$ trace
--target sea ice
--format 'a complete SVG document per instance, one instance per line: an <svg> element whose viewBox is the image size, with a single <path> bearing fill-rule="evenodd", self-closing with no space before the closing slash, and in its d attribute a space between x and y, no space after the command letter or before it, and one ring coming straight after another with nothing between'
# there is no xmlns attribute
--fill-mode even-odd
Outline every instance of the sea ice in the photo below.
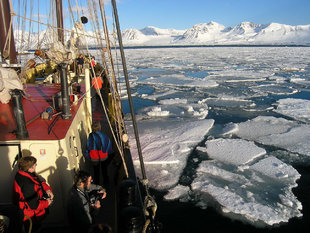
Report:
<svg viewBox="0 0 310 233"><path fill-rule="evenodd" d="M248 141L237 139L214 139L206 142L207 149L205 150L212 160L202 161L197 170L197 175L191 185L192 190L199 200L204 200L207 204L219 207L224 215L237 219L249 222L261 226L278 224L282 222L287 222L290 218L302 216L301 212L302 206L292 192L291 188L296 186L296 181L301 175L291 166L286 164L274 157L269 157L265 154L265 150ZM252 164L243 169L239 169L239 165Z"/></svg>
<svg viewBox="0 0 310 233"><path fill-rule="evenodd" d="M266 154L266 151L262 148L255 146L254 142L250 142L242 140L234 139L215 139L213 140L208 140L206 143L207 152L210 158L215 159L224 163L228 162L235 165L244 165L249 163L255 159L262 156Z"/></svg>
<svg viewBox="0 0 310 233"><path fill-rule="evenodd" d="M310 135L309 133L310 129L310 125L306 124L299 124L298 122L286 120L286 119L269 116L260 116L250 120L237 124L235 128L229 123L228 128L234 130L231 132L241 138L254 141L266 145L274 146L283 149L287 150L291 152L300 154L310 156ZM226 134L230 132L224 129L224 131Z"/></svg>
<svg viewBox="0 0 310 233"><path fill-rule="evenodd" d="M207 120L198 120L189 122L171 121L167 120L160 123L158 121L155 126L152 122L148 123L145 121L138 125L139 129L139 136L144 139L141 141L141 148L147 175L151 187L161 190L170 188L177 184L181 173L185 167L187 159L190 153L197 144L204 139L204 137L212 127L214 123L214 120L209 119ZM140 167L138 155L134 138L129 127L131 151L134 162L138 172L140 172Z"/></svg>
<svg viewBox="0 0 310 233"><path fill-rule="evenodd" d="M274 111L283 115L288 116L297 120L299 120L305 122L310 122L310 102L309 100L299 99L288 98L284 99L281 99L277 101L277 107Z"/></svg>
<svg viewBox="0 0 310 233"><path fill-rule="evenodd" d="M167 194L163 197L167 200L173 200L177 199L182 200L182 198L187 198L189 193L190 193L190 187L181 185L178 185L173 188L169 190L168 194Z"/></svg>
<svg viewBox="0 0 310 233"><path fill-rule="evenodd" d="M157 117L167 116L169 115L169 111L162 111L161 107L153 107L151 111L146 113L148 114L146 115L153 116L159 116Z"/></svg>
<svg viewBox="0 0 310 233"><path fill-rule="evenodd" d="M173 98L175 99L167 99L161 100L160 99L159 104L167 105L180 104L187 104L187 99Z"/></svg>
<svg viewBox="0 0 310 233"><path fill-rule="evenodd" d="M167 110L170 114L163 119L155 116L148 116L147 112L153 112L154 105L139 109L139 130L146 171L151 187L168 192L164 199L169 200L190 200L203 208L211 204L221 209L225 215L259 225L270 225L286 222L291 218L301 216L302 205L291 191L300 175L293 167L279 160L283 155L297 159L302 155L310 157L309 134L310 126L301 122L309 123L308 100L282 99L273 104L280 95L291 95L297 92L308 99L308 63L309 51L302 48L256 48L244 47L222 48L196 48L152 49L149 57L145 58L145 54L151 50L141 49L128 49L128 57L133 76L138 77L132 80L141 98L156 101L161 113ZM199 155L193 159L198 167L193 181L190 187L178 183L184 168L191 170L191 163L186 160L195 147ZM197 121L197 117L206 118L208 110L216 119L216 124L205 147L196 147L204 138L215 122ZM291 121L283 118L267 116L257 116L261 113L281 114L299 121ZM130 140L135 166L139 168L138 156L135 147L134 140ZM229 120L234 122L244 118L252 119L241 123L228 123L220 136L223 124ZM272 146L270 153L258 145ZM219 136L230 138L228 139L213 139ZM230 139L236 136L240 139ZM142 92L147 89L147 93Z"/></svg>

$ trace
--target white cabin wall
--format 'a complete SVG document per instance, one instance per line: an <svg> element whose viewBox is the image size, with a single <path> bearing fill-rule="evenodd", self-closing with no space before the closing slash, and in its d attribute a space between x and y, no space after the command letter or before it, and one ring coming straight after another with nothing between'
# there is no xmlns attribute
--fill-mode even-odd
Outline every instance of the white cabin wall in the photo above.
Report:
<svg viewBox="0 0 310 233"><path fill-rule="evenodd" d="M16 157L17 156L19 155L19 144L0 144L0 154L1 158L0 163L0 169L1 173L0 178L0 195L1 199L0 200L0 204L12 204L12 200L13 184L16 172L17 172L17 167L12 167Z"/></svg>

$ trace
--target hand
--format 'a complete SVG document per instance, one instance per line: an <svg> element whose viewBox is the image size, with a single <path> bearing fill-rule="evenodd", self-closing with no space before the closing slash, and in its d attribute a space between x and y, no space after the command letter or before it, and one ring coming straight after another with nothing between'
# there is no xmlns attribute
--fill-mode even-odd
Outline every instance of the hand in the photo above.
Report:
<svg viewBox="0 0 310 233"><path fill-rule="evenodd" d="M45 200L49 201L48 202L48 206L50 206L53 202L53 200L49 198Z"/></svg>
<svg viewBox="0 0 310 233"><path fill-rule="evenodd" d="M51 190L47 190L46 192L48 196L52 201L54 197L54 195Z"/></svg>
<svg viewBox="0 0 310 233"><path fill-rule="evenodd" d="M106 196L106 191L105 190L101 190L98 192L103 194L101 199L104 199Z"/></svg>
<svg viewBox="0 0 310 233"><path fill-rule="evenodd" d="M99 200L98 199L95 203L91 204L92 207L96 209L102 208L101 207L101 205Z"/></svg>

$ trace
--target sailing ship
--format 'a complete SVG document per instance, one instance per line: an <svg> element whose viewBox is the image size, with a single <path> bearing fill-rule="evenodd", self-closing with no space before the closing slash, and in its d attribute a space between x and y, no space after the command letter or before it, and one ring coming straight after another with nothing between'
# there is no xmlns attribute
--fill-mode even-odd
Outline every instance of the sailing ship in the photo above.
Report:
<svg viewBox="0 0 310 233"><path fill-rule="evenodd" d="M43 228L50 229L57 227L62 230L68 227L66 209L68 190L72 187L74 174L79 170L89 170L90 166L84 157L87 138L91 131L91 125L94 120L101 122L103 132L109 135L113 142L113 148L116 153L116 162L109 169L109 176L113 184L107 191L108 195L103 204L103 210L96 219L98 223L108 224L114 232L153 232L159 229L155 224L156 202L150 194L145 173L131 96L123 45L115 0L111 0L111 8L113 31L108 30L106 11L107 4L102 0L74 1L67 0L65 13L62 0L40 1L25 1L3 0L0 4L0 41L2 62L0 68L0 154L1 158L0 169L0 213L9 217L14 209L12 202L12 189L18 159L23 156L32 155L38 159L37 173L45 179L52 187L55 198L49 214L43 223ZM120 92L122 79L126 88L141 166L142 175L141 180L137 178L131 158L127 134L122 111ZM91 82L98 72L106 77L105 87L99 91L94 90ZM77 72L76 60L81 53L86 61L81 72ZM90 61L95 52L99 63L95 66L90 65ZM116 63L121 63L122 75L116 73ZM15 231L9 225L9 232ZM49 15L46 20L44 14ZM115 59L120 55L121 59Z"/></svg>

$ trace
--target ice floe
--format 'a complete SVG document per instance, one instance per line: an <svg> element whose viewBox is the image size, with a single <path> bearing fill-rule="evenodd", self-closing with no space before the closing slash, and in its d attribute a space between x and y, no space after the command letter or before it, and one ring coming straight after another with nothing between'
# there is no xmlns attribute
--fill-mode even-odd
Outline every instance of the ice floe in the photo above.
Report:
<svg viewBox="0 0 310 233"><path fill-rule="evenodd" d="M230 132L236 135L241 138L254 141L266 145L273 146L281 148L291 152L300 154L310 156L310 144L308 143L310 140L310 125L306 124L301 124L295 121L287 120L283 118L278 118L270 116L260 116L250 120L237 124L228 124L226 134Z"/></svg>
<svg viewBox="0 0 310 233"><path fill-rule="evenodd" d="M250 222L259 226L278 224L282 222L287 222L290 218L302 216L301 212L302 206L292 192L292 187L297 186L296 181L301 176L293 167L284 163L275 157L266 155L265 150L247 141L239 139L216 139L205 142L207 147L205 151L212 159L201 162L197 171L197 175L191 185L192 189L196 196L200 194L200 199L205 201L205 205L209 205L216 206L223 214L232 218Z"/></svg>
<svg viewBox="0 0 310 233"><path fill-rule="evenodd" d="M185 166L188 157L190 153L199 142L203 140L205 136L213 126L214 120L200 120L189 122L174 122L168 121L157 123L155 127L153 123L149 124L146 122L139 126L140 132L139 130L140 137L144 140L141 140L141 148L148 178L152 187L159 189L167 189L172 187L177 184L181 173ZM140 167L138 155L134 139L131 137L131 152L137 169L139 172Z"/></svg>
<svg viewBox="0 0 310 233"><path fill-rule="evenodd" d="M288 116L297 120L303 121L306 122L310 122L310 101L308 100L301 99L285 98L286 99L281 99L277 101L277 107L274 111L283 115Z"/></svg>

